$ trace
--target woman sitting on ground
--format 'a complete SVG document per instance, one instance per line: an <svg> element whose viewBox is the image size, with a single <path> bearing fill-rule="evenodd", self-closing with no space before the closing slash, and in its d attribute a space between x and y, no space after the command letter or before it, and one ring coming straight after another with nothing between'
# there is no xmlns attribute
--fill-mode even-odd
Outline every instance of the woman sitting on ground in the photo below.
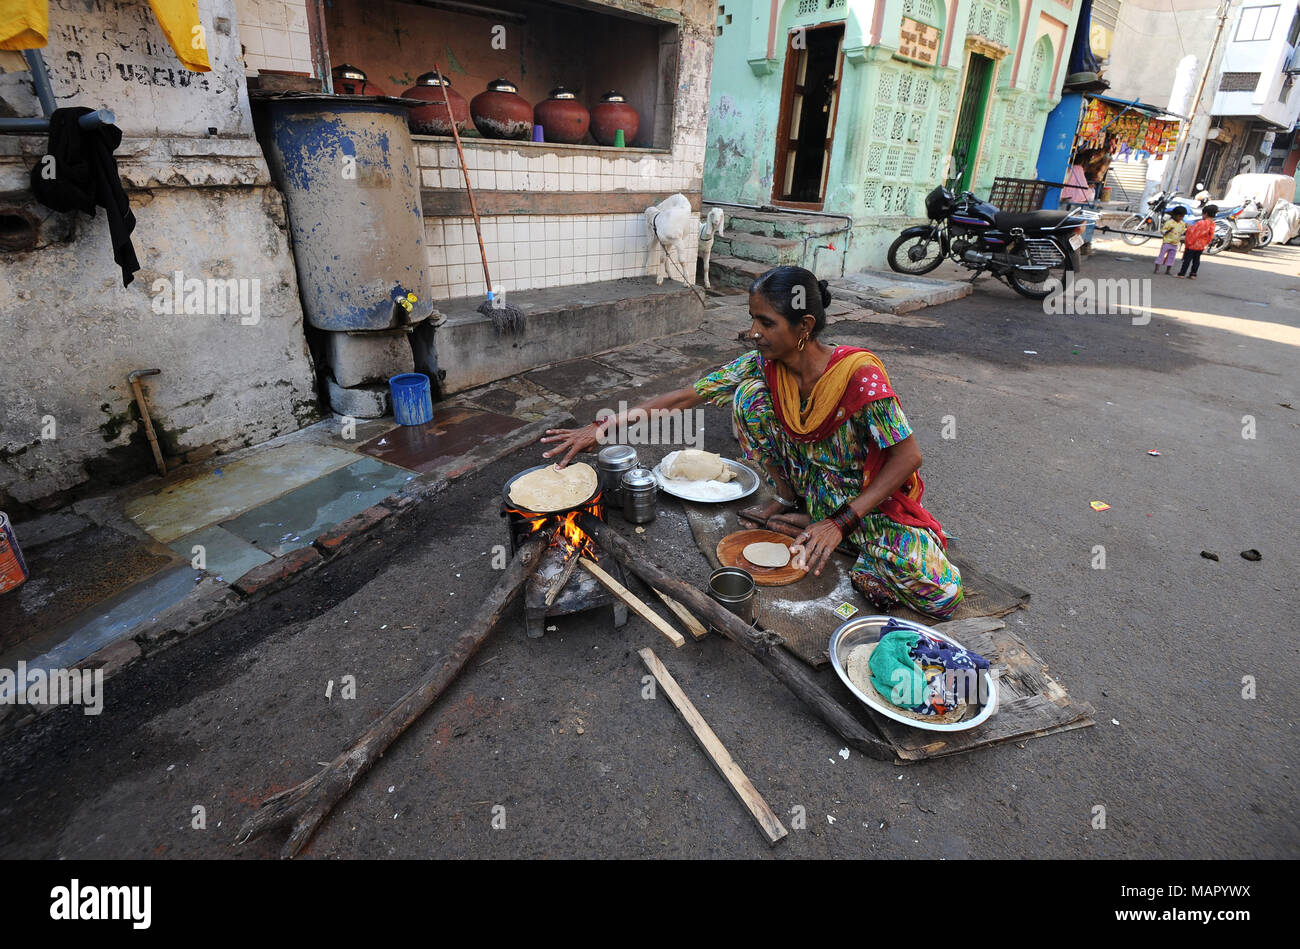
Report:
<svg viewBox="0 0 1300 949"><path fill-rule="evenodd" d="M962 598L961 574L945 555L946 539L939 522L922 506L921 453L880 360L866 349L843 346L832 349L819 341L830 299L826 283L804 268L785 266L767 271L749 287L750 336L756 348L694 384L643 404L640 410L689 409L708 401L733 407L735 431L745 457L762 465L777 497L769 506L750 508L743 513L765 524L769 517L804 529L795 542L805 548L808 564L818 575L837 545L846 540L861 553L849 573L855 586L877 610L899 603L940 618L949 618ZM544 456L562 454L561 468L578 452L595 449L601 427L594 423L583 428L549 430L540 441L560 443Z"/></svg>

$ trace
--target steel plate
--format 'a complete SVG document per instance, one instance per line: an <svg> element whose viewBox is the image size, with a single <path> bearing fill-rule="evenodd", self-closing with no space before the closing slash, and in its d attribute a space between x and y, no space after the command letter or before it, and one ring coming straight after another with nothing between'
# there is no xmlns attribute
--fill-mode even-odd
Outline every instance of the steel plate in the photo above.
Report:
<svg viewBox="0 0 1300 949"><path fill-rule="evenodd" d="M747 497L755 492L759 487L760 479L757 473L745 464L729 458L721 458L737 475L736 481L742 486L742 493L732 498L721 499L701 497L680 489L681 482L675 482L664 477L660 469L661 461L652 469L658 484L663 491L678 498L696 503L725 503Z"/></svg>

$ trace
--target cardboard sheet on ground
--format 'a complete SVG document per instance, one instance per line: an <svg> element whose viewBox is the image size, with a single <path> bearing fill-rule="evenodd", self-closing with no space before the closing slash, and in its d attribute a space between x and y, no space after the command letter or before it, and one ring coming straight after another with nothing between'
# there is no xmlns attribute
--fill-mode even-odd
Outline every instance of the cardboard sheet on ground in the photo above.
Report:
<svg viewBox="0 0 1300 949"><path fill-rule="evenodd" d="M938 630L989 659L998 693L996 712L984 723L968 731L940 732L915 729L866 709L839 683L835 695L847 706L856 706L891 746L900 762L910 762L946 756L1012 740L1020 741L1094 725L1092 705L1072 698L1058 680L1049 674L1047 664L1029 645L999 619L992 617L972 617L935 626Z"/></svg>
<svg viewBox="0 0 1300 949"><path fill-rule="evenodd" d="M792 653L816 668L829 664L828 648L831 635L847 618L875 612L848 579L853 559L845 554L835 553L819 577L812 574L788 586L758 588L760 626L780 635ZM1003 616L1027 604L1029 592L985 573L956 550L956 543L950 543L949 552L962 574L966 594L952 620L983 616ZM736 513L747 505L765 503L760 494L730 505L700 505L682 502L696 543L714 568L719 567L716 550L719 539L743 527ZM932 625L936 620L904 607L891 611L892 615ZM835 609L847 601L859 611L846 616Z"/></svg>

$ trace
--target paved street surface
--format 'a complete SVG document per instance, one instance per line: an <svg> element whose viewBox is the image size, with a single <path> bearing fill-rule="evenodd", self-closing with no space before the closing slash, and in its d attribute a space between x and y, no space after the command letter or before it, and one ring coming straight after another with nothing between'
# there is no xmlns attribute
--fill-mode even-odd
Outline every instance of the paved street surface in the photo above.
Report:
<svg viewBox="0 0 1300 949"><path fill-rule="evenodd" d="M675 651L640 619L614 632L606 610L561 620L543 640L525 639L520 614L509 616L442 700L400 739L322 826L308 857L1285 857L1300 849L1293 669L1297 668L1296 458L1300 458L1300 248L1282 247L1205 259L1198 282L1153 277L1155 317L1145 326L1126 315L1050 315L987 278L965 299L900 316L837 318L826 339L869 346L884 358L925 455L928 505L983 569L1032 591L1030 607L1007 618L1073 695L1097 707L1097 726L907 767L840 755L836 738L739 647L713 636ZM489 551L506 538L498 510L502 481L541 458L530 447L457 482L357 553L111 680L101 717L62 708L0 743L0 854L12 857L273 857L280 837L231 849L238 828L259 799L309 777L390 704L469 622L495 578ZM771 850L665 699L642 700L640 646L651 645L778 815L791 827L793 807L806 808L807 825ZM747 325L740 309L723 309L707 328L673 349L665 379L644 381L656 360L634 352L632 399L681 383L739 350L725 337ZM644 542L649 554L698 584L708 573L677 503L665 497ZM1084 277L1148 278L1155 249L1111 244L1085 261ZM726 412L707 410L707 448L735 455ZM584 399L577 417L589 417L616 392ZM355 676L356 699L341 698L343 676ZM945 415L955 420L956 438L941 438ZM195 806L205 808L206 829L192 827ZM492 828L495 805L504 806L505 828ZM1097 545L1105 547L1105 569L1092 569ZM1254 677L1255 698L1243 698L1243 677ZM1093 827L1096 807L1105 807L1105 829Z"/></svg>

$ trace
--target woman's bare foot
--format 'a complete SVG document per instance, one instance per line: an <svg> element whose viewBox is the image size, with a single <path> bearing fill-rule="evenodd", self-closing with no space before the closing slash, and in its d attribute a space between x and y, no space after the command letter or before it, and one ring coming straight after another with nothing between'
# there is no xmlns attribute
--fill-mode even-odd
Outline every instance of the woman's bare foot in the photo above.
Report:
<svg viewBox="0 0 1300 949"><path fill-rule="evenodd" d="M802 528L808 527L812 522L811 516L805 512L788 512L773 515L769 520L788 524L795 527Z"/></svg>
<svg viewBox="0 0 1300 949"><path fill-rule="evenodd" d="M739 514L747 518L764 524L772 517L787 509L778 501L774 500L765 505L756 504L741 510Z"/></svg>

